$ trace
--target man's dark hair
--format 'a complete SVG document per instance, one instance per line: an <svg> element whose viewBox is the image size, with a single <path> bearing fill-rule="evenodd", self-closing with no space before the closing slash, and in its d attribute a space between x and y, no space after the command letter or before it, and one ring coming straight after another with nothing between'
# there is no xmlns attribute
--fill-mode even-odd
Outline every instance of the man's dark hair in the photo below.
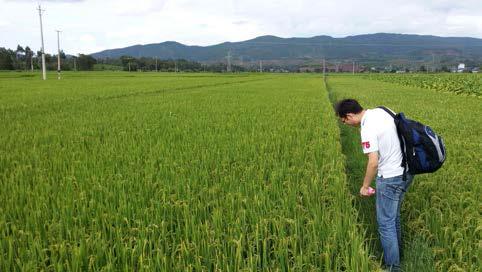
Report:
<svg viewBox="0 0 482 272"><path fill-rule="evenodd" d="M344 99L340 101L335 105L335 109L336 115L342 118L346 117L349 113L357 114L363 111L363 107L359 104L357 100L353 99Z"/></svg>

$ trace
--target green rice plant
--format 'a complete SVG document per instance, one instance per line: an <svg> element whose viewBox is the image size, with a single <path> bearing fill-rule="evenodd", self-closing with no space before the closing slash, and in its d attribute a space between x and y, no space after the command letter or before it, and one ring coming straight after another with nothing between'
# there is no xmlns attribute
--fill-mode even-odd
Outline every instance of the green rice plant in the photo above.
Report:
<svg viewBox="0 0 482 272"><path fill-rule="evenodd" d="M465 74L372 74L366 77L366 78L404 85L418 87L443 92L450 92L458 94L463 94L480 98L482 95L482 75L477 74L469 74L463 73Z"/></svg>
<svg viewBox="0 0 482 272"><path fill-rule="evenodd" d="M376 269L376 264L369 260L364 240L346 183L338 129L326 91L319 77L298 75L234 75L135 73L73 73L65 73L63 80L44 81L14 73L0 74L0 219L0 270L95 271L365 271Z"/></svg>

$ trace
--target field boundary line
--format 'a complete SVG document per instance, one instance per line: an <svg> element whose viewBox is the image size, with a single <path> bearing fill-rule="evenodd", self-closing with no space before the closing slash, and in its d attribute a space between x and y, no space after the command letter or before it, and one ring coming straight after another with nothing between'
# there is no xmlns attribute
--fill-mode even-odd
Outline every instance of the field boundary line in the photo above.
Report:
<svg viewBox="0 0 482 272"><path fill-rule="evenodd" d="M131 93L112 96L98 97L96 97L96 100L103 100L118 99L135 96L150 95L154 95L169 92L188 90L198 89L208 87L214 87L232 85L246 83L262 81L264 81L272 79L273 78L261 78L263 79L246 80L230 82L226 82L211 84L202 84L185 87L183 87L168 89L150 91L138 92Z"/></svg>

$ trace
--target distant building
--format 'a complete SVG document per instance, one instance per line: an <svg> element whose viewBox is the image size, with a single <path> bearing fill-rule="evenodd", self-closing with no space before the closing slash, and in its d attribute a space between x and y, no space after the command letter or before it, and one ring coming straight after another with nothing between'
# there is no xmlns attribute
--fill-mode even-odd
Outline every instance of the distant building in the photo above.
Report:
<svg viewBox="0 0 482 272"><path fill-rule="evenodd" d="M315 69L317 68L313 67L300 67L299 70L299 72L315 72Z"/></svg>
<svg viewBox="0 0 482 272"><path fill-rule="evenodd" d="M357 73L368 72L368 68L365 67L356 63L353 66L353 63L338 64L326 63L325 66L325 72L330 73L335 73L339 72L344 73L350 73L354 72ZM303 66L298 68L298 71L301 72L322 73L323 71L323 65L318 65L314 66Z"/></svg>
<svg viewBox="0 0 482 272"><path fill-rule="evenodd" d="M480 69L477 67L476 67L472 69L472 73L478 73Z"/></svg>
<svg viewBox="0 0 482 272"><path fill-rule="evenodd" d="M460 73L464 71L465 69L465 64L464 63L460 63L458 66L457 71L458 72Z"/></svg>
<svg viewBox="0 0 482 272"><path fill-rule="evenodd" d="M269 71L275 73L287 73L290 71L283 68L270 68Z"/></svg>
<svg viewBox="0 0 482 272"><path fill-rule="evenodd" d="M351 72L360 73L365 71L365 67L362 66L357 63L356 62L353 66L353 63L343 63L339 64L327 64L325 69L326 69L327 72Z"/></svg>

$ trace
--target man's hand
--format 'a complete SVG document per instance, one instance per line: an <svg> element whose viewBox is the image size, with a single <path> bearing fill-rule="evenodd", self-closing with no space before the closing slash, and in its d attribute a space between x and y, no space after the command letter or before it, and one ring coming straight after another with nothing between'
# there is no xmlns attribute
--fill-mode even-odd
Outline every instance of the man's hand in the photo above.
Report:
<svg viewBox="0 0 482 272"><path fill-rule="evenodd" d="M360 190L360 195L363 196L367 197L371 195L369 193L368 191L368 187L362 186Z"/></svg>
<svg viewBox="0 0 482 272"><path fill-rule="evenodd" d="M374 178L376 174L378 166L378 152L373 152L366 154L368 155L368 159L366 171L362 186L360 190L360 195L363 196L370 196L368 189Z"/></svg>

